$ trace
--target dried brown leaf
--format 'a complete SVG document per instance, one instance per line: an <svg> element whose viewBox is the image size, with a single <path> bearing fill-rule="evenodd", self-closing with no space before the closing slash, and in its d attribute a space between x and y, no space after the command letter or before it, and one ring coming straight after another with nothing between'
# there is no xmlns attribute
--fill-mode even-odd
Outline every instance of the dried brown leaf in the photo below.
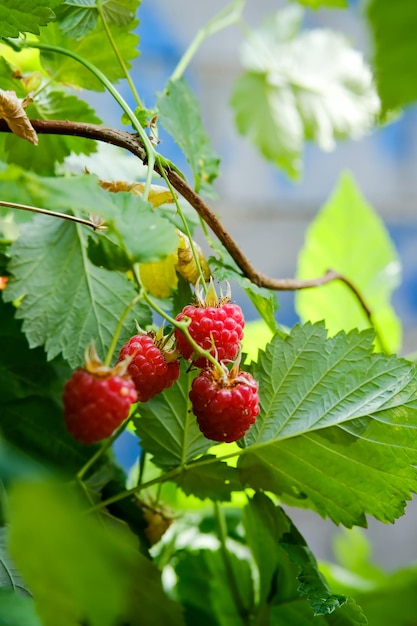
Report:
<svg viewBox="0 0 417 626"><path fill-rule="evenodd" d="M25 139L34 145L38 145L38 137L25 112L22 104L14 91L9 90L5 91L0 89L0 118L4 119L12 132L19 137Z"/></svg>

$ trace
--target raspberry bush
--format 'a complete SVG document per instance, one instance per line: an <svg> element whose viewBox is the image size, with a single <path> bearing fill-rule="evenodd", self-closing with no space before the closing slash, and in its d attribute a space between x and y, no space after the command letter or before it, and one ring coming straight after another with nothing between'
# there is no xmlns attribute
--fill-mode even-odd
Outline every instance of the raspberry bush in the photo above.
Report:
<svg viewBox="0 0 417 626"><path fill-rule="evenodd" d="M211 207L221 163L203 123L200 105L185 76L205 38L243 23L245 0L234 0L198 32L164 85L145 106L141 94L150 92L131 68L141 46L136 30L144 9L138 0L25 0L0 2L0 389L0 624L38 626L333 625L407 626L416 618L415 567L390 575L365 562L364 547L353 533L341 567L319 564L292 519L298 506L347 528L366 526L369 516L390 524L401 516L417 488L416 368L411 358L399 358L402 325L390 303L399 261L386 229L349 175L344 175L311 226L299 256L297 278L272 278L256 269ZM303 27L303 6L346 9L340 0L291 1L260 26L243 25L242 73L232 85L229 101L237 132L250 139L259 153L293 179L300 175L304 142L313 140L321 148L371 132L417 98L413 51L417 10L412 3L388 7L388 0L369 0L365 21L375 49L370 65L348 40L329 30ZM299 323L290 328L283 326L277 293L294 290ZM187 174L170 160L168 132L183 153ZM83 91L95 91L95 102L106 102L102 121ZM113 101L122 124L115 129L103 92Z"/></svg>

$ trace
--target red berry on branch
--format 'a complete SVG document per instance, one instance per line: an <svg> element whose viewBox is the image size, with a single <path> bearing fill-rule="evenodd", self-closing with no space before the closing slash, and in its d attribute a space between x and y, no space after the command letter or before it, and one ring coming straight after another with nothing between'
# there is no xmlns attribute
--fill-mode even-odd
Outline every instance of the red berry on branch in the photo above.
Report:
<svg viewBox="0 0 417 626"><path fill-rule="evenodd" d="M65 385L63 394L64 414L67 429L74 438L87 444L94 443L110 436L114 431L129 415L131 404L137 401L137 393L133 381L124 373L125 367L106 368L94 357L90 360L89 356L86 360L86 367L75 370Z"/></svg>
<svg viewBox="0 0 417 626"><path fill-rule="evenodd" d="M181 321L188 317L191 321L188 330L193 340L202 348L210 352L219 361L233 361L237 356L240 350L240 343L243 337L244 317L241 308L236 304L229 302L229 297L218 299L213 286L212 282L204 300L199 295L197 305L188 305L184 307L183 311L176 316L176 321ZM204 368L208 366L208 359L193 353L194 349L180 329L176 328L175 335L178 350L186 360L191 360L196 367Z"/></svg>
<svg viewBox="0 0 417 626"><path fill-rule="evenodd" d="M198 425L205 437L214 441L223 442L232 442L241 439L255 420L260 411L259 407L258 384L250 373L242 371L226 373L222 376L217 369L212 369L204 369L193 381L189 396L192 404L192 409L197 418Z"/></svg>
<svg viewBox="0 0 417 626"><path fill-rule="evenodd" d="M130 359L127 370L135 385L138 395L138 401L145 402L165 389L171 387L174 382L178 379L180 372L180 367L176 353L163 349L164 338L159 339L157 334L156 338L150 334L138 334L134 336L122 347L119 357L119 361Z"/></svg>

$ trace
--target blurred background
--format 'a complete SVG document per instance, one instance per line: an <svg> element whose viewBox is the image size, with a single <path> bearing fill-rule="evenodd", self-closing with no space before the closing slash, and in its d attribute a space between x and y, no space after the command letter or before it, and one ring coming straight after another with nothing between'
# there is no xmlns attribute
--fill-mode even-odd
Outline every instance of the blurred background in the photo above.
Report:
<svg viewBox="0 0 417 626"><path fill-rule="evenodd" d="M303 245L306 229L334 189L342 172L350 170L366 199L384 220L397 249L403 267L403 280L394 295L394 307L403 324L403 355L417 351L417 111L411 108L399 119L362 140L339 143L334 151L327 153L312 145L305 146L303 178L295 184L275 167L265 161L246 139L237 134L229 104L233 81L240 75L239 49L244 37L238 27L234 26L218 33L205 41L187 71L186 77L201 104L204 123L215 150L221 158L221 175L215 185L218 198L210 203L245 253L259 270L276 277L293 277L296 272L298 252ZM132 76L145 106L153 107L156 92L161 91L185 49L200 27L226 5L225 0L213 0L203 3L186 0L141 0L139 30L141 54L134 63ZM417 559L416 523L417 505L414 500L407 508L407 514L391 526L369 519L368 535L374 547L376 561L390 570ZM306 27L330 28L342 32L369 58L371 53L361 2L350 2L349 10L322 10L306 13ZM331 541L337 527L312 513L292 508L290 514L318 558L332 559ZM270 14L288 3L271 0L248 0L244 12L244 20L254 28ZM111 101L100 95L88 97L106 124L121 127L120 118ZM290 326L297 322L292 293L281 293L279 298L278 322ZM162 133L159 151L188 173L188 168L179 150L168 136ZM138 443L127 433L116 449L117 455L128 468ZM238 299L248 319L256 317L254 311L246 298ZM123 94L134 108L127 87Z"/></svg>

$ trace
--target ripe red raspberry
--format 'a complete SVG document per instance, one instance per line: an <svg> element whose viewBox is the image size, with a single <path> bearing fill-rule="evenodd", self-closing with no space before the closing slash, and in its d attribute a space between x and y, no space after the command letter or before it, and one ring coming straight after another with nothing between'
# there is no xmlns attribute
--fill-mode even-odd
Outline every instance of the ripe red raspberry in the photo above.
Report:
<svg viewBox="0 0 417 626"><path fill-rule="evenodd" d="M258 385L249 372L240 371L235 374L233 368L231 372L221 376L216 369L203 369L193 381L189 395L193 411L196 416L199 427L204 436L212 440L220 442L229 442L236 441L243 437L246 432L255 421L260 410L259 406Z"/></svg>
<svg viewBox="0 0 417 626"><path fill-rule="evenodd" d="M131 360L127 367L127 370L131 377L135 385L138 395L138 401L145 402L165 389L171 387L174 382L178 379L180 372L180 367L176 353L170 352L160 348L159 345L164 342L153 337L152 334L137 334L130 339L121 349L119 357L119 362L130 356Z"/></svg>
<svg viewBox="0 0 417 626"><path fill-rule="evenodd" d="M198 345L212 354L219 361L233 361L237 356L240 350L240 343L243 337L244 317L241 308L236 304L228 302L229 297L219 301L211 283L204 301L199 295L197 305L188 305L184 307L183 311L176 316L176 320L180 321L187 317L192 319L188 329L191 336ZM176 327L175 334L178 350L186 360L192 360L194 365L201 368L208 367L208 360L201 356L194 357L194 350L181 330Z"/></svg>
<svg viewBox="0 0 417 626"><path fill-rule="evenodd" d="M67 429L74 438L87 444L94 443L110 436L113 432L129 415L131 404L137 401L137 393L133 381L125 375L118 375L116 371L102 366L94 372L87 369L77 369L66 383L63 392L64 415Z"/></svg>

